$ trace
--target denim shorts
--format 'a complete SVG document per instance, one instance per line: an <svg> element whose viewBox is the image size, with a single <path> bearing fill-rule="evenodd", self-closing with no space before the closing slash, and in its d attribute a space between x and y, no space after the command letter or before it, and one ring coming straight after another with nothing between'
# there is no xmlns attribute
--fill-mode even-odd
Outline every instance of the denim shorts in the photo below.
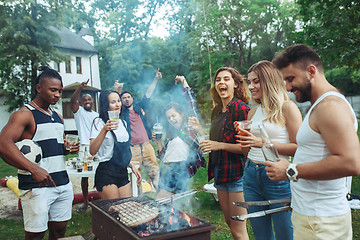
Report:
<svg viewBox="0 0 360 240"><path fill-rule="evenodd" d="M218 178L219 166L220 165L216 165L214 169L214 187L218 190L226 191L231 192L243 192L243 177L241 177L238 179L234 181L223 184L216 184Z"/></svg>
<svg viewBox="0 0 360 240"><path fill-rule="evenodd" d="M128 176L127 168L120 167L111 163L110 161L105 161L107 162L100 162L96 170L95 177L95 184L97 191L102 192L102 188L105 186L113 184L117 186L119 188L123 186L124 186L130 182Z"/></svg>

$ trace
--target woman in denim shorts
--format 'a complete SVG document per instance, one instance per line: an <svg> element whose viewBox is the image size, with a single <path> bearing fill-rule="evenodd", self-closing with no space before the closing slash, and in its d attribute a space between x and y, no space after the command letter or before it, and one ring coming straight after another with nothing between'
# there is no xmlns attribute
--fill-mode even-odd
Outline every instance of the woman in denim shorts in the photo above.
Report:
<svg viewBox="0 0 360 240"><path fill-rule="evenodd" d="M243 171L246 159L244 150L236 142L236 132L233 125L234 121L247 120L247 113L250 109L247 105L249 98L247 92L245 79L239 73L236 69L228 67L223 67L217 70L211 90L212 97L215 104L211 117L210 140L206 140L201 143L201 149L205 152L211 151L209 158L208 180L214 179L214 185L217 189L219 200L227 225L229 226L234 239L248 239L246 225L246 221L240 221L230 220L231 216L246 214L246 209L232 205L234 201L244 201L242 182Z"/></svg>

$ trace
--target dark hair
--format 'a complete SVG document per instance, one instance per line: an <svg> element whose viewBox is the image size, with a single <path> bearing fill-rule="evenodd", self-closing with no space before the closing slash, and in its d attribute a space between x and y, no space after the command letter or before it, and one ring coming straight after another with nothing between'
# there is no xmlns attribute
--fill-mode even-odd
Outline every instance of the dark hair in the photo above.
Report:
<svg viewBox="0 0 360 240"><path fill-rule="evenodd" d="M216 72L213 81L213 85L215 85L215 82L217 77L219 73L223 71L227 71L230 72L235 83L238 87L234 89L234 97L243 101L247 104L250 98L250 97L247 91L247 82L246 84L245 79L235 68L229 67L220 67ZM211 94L211 96L215 104L215 106L222 106L222 102L220 97L215 88L215 86L212 86L210 90Z"/></svg>
<svg viewBox="0 0 360 240"><path fill-rule="evenodd" d="M102 91L99 97L99 118L103 120L106 123L109 119L108 113L109 109L109 100L108 98L111 93L115 93L119 95L120 98L120 94L116 91L104 90L106 91Z"/></svg>
<svg viewBox="0 0 360 240"><path fill-rule="evenodd" d="M282 69L292 64L296 65L299 69L304 70L311 64L315 65L319 70L319 71L323 72L323 66L319 56L314 49L311 48L303 44L300 44L296 45L290 46L278 54L276 56L272 61L278 69Z"/></svg>
<svg viewBox="0 0 360 240"><path fill-rule="evenodd" d="M80 101L82 103L84 100L85 96L89 96L92 100L93 99L91 95L87 93L83 94L79 99L79 103Z"/></svg>
<svg viewBox="0 0 360 240"><path fill-rule="evenodd" d="M175 102L170 102L169 104L165 106L163 112L163 116L165 116L164 128L168 139L170 139L170 140L176 137L179 133L179 129L177 129L169 123L169 122L166 116L166 112L171 109L173 109L177 112L183 117L182 126L185 126L186 121L183 119L187 119L186 113L183 107L179 104Z"/></svg>
<svg viewBox="0 0 360 240"><path fill-rule="evenodd" d="M47 66L41 66L37 69L40 71L42 71L43 72L39 74L35 80L35 85L40 84L40 81L44 80L46 78L53 78L57 79L61 81L61 85L63 86L62 78L60 74L55 70L50 68Z"/></svg>
<svg viewBox="0 0 360 240"><path fill-rule="evenodd" d="M120 100L122 96L127 93L131 95L131 93L127 91L125 91L121 93L120 98Z"/></svg>

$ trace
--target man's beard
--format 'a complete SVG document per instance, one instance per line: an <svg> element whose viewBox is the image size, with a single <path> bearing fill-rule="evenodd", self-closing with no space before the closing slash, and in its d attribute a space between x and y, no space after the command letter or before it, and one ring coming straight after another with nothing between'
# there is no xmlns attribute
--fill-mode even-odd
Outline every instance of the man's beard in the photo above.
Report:
<svg viewBox="0 0 360 240"><path fill-rule="evenodd" d="M301 103L312 100L311 99L311 94L312 86L310 82L310 79L306 78L304 87L299 88L295 88L295 90L293 89L294 92L296 90L300 92L301 93L297 96L296 97L296 101L300 103Z"/></svg>
<svg viewBox="0 0 360 240"><path fill-rule="evenodd" d="M83 106L86 111L91 111L92 107L92 104L87 104Z"/></svg>
<svg viewBox="0 0 360 240"><path fill-rule="evenodd" d="M122 104L124 107L129 108L133 105L132 104L126 105L127 104Z"/></svg>

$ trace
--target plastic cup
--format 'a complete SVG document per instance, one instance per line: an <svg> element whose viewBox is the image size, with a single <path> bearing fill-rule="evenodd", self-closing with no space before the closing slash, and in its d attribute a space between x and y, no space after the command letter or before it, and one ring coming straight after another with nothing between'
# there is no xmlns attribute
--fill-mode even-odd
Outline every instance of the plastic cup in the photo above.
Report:
<svg viewBox="0 0 360 240"><path fill-rule="evenodd" d="M209 135L200 135L202 136L198 136L198 140L201 145L201 142L208 140L210 140L209 137ZM212 151L209 151L205 152L202 153L207 154L211 152Z"/></svg>
<svg viewBox="0 0 360 240"><path fill-rule="evenodd" d="M92 171L93 169L93 168L92 164L88 163L87 167L87 171Z"/></svg>
<svg viewBox="0 0 360 240"><path fill-rule="evenodd" d="M161 139L163 134L163 130L162 132L163 128L162 125L159 123L155 123L153 127L155 134L155 139Z"/></svg>
<svg viewBox="0 0 360 240"><path fill-rule="evenodd" d="M76 143L80 142L79 141L79 139L78 135L71 134L67 134L65 137L66 140L68 144L67 143L66 150L70 151L70 147Z"/></svg>
<svg viewBox="0 0 360 240"><path fill-rule="evenodd" d="M76 170L76 162L77 164L76 160L71 162L74 170L75 168Z"/></svg>
<svg viewBox="0 0 360 240"><path fill-rule="evenodd" d="M108 111L109 119L112 120L119 120L119 111Z"/></svg>
<svg viewBox="0 0 360 240"><path fill-rule="evenodd" d="M238 131L238 134L242 136L246 136L247 134L242 130L250 131L251 127L251 125L252 121L248 120L243 120L245 121L235 121L237 124L236 130Z"/></svg>

